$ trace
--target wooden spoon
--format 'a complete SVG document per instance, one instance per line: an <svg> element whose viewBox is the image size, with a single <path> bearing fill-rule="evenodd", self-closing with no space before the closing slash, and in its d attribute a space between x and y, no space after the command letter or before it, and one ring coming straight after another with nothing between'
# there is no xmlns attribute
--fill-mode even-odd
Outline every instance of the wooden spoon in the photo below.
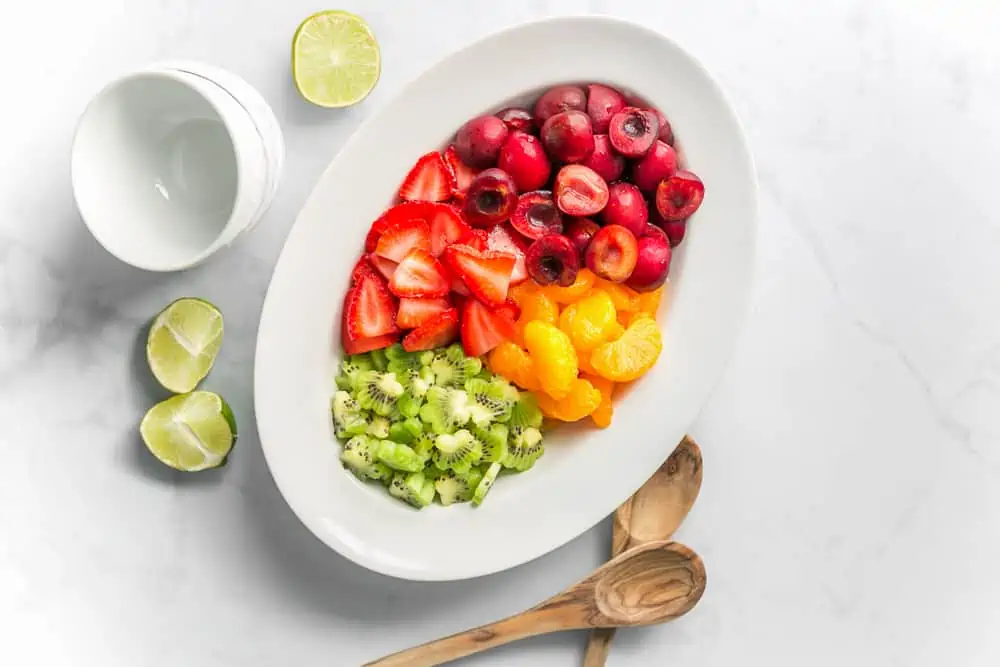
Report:
<svg viewBox="0 0 1000 667"><path fill-rule="evenodd" d="M649 542L669 539L686 517L700 491L703 464L700 448L689 436L685 436L669 458L639 490L616 510L613 521L612 558L629 548ZM615 628L598 628L590 632L583 667L603 667L606 662Z"/></svg>
<svg viewBox="0 0 1000 667"><path fill-rule="evenodd" d="M615 558L578 583L537 606L514 616L394 654L367 664L363 667L428 667L444 663L521 639L564 630L649 625L673 620L687 613L701 599L706 583L706 574L701 558L689 548L676 542L659 541L642 545Z"/></svg>

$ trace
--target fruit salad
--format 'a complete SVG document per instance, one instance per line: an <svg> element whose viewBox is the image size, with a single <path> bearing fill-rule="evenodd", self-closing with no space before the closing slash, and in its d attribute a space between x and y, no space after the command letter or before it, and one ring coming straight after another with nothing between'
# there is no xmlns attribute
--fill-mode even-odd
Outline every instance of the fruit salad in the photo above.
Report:
<svg viewBox="0 0 1000 667"><path fill-rule="evenodd" d="M612 424L616 387L640 379L658 361L663 345L656 315L667 285L672 255L704 197L704 183L678 158L671 125L661 111L606 84L560 85L545 91L531 107L508 108L466 121L445 149L421 155L399 185L396 201L371 224L344 297L340 339L344 354L330 406L342 464L360 479L385 486L389 494L417 508L466 502L481 504L494 484L507 475L525 473L544 455L544 434L562 423L584 421L602 429Z"/></svg>

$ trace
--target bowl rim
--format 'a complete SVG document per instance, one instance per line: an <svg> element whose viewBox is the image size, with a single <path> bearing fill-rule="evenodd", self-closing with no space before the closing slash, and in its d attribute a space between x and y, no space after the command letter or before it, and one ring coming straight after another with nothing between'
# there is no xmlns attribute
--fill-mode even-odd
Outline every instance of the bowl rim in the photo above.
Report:
<svg viewBox="0 0 1000 667"><path fill-rule="evenodd" d="M667 43L687 60L717 95L739 138L738 149L745 161L749 200L753 203L746 212L746 224L753 247L749 249L744 298L740 299L738 312L733 313L734 335L721 356L720 370L712 380L706 398L711 396L736 350L736 340L745 323L751 307L750 291L756 277L756 248L759 224L759 187L757 170L744 126L724 88L700 60L679 42L659 31L631 20L609 15L591 13L546 17L524 21L488 33L450 49L400 86L359 124L319 175L292 224L279 252L279 264L291 240L302 213L307 210L319 184L326 180L329 173L338 167L368 126L379 120L404 92L416 86L441 64L463 51L477 45L529 27L565 23L613 25L637 31ZM317 539L346 559L369 570L401 580L435 582L443 582L479 578L518 567L550 553L580 536L606 517L598 517L582 531L551 540L545 547L533 555L506 560L504 564L479 567L471 572L418 572L396 567L384 561L369 562L358 551L320 528L318 520L306 514L303 508L292 503L272 464L272 457L261 433L261 376L262 338L258 327L258 340L255 353L254 387L255 417L268 470L283 499L295 515ZM273 280L278 268L277 262L261 308L261 322L274 299ZM618 500L619 504L630 496L631 492Z"/></svg>

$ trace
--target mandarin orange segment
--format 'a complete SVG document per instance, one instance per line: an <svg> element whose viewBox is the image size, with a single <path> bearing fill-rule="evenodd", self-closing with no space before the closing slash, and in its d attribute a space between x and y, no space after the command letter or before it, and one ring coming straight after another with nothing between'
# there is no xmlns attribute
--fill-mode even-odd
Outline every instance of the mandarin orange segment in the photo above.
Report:
<svg viewBox="0 0 1000 667"><path fill-rule="evenodd" d="M492 372L503 376L522 389L530 391L539 390L541 386L535 373L533 361L525 349L510 341L504 341L491 350L487 358L487 366Z"/></svg>
<svg viewBox="0 0 1000 667"><path fill-rule="evenodd" d="M535 370L542 389L553 398L558 400L567 397L578 372L578 359L577 354L568 336L554 325L539 321L531 321L526 324L523 334L526 347L534 363Z"/></svg>
<svg viewBox="0 0 1000 667"><path fill-rule="evenodd" d="M639 310L639 293L623 284L613 282L598 278L595 283L595 290L601 290L607 292L618 312L634 312Z"/></svg>
<svg viewBox="0 0 1000 667"><path fill-rule="evenodd" d="M601 405L602 397L601 392L592 385L588 380L578 378L573 380L568 393L564 398L558 400L544 394L539 394L537 397L540 408L545 415L558 420L568 422L578 421L590 415Z"/></svg>
<svg viewBox="0 0 1000 667"><path fill-rule="evenodd" d="M554 285L550 285L539 288L559 304L569 304L577 301L587 293L594 286L597 276L587 268L581 268L573 284L566 287L562 287Z"/></svg>
<svg viewBox="0 0 1000 667"><path fill-rule="evenodd" d="M591 354L587 353L578 355L578 368L580 372L592 375L597 375L596 370L592 366L590 360Z"/></svg>
<svg viewBox="0 0 1000 667"><path fill-rule="evenodd" d="M655 320L647 316L639 318L628 326L625 332L618 340L602 344L591 353L590 364L596 372L604 378L618 382L627 382L639 378L653 366L658 358L662 349L661 335Z"/></svg>
<svg viewBox="0 0 1000 667"><path fill-rule="evenodd" d="M613 404L612 399L615 385L612 381L597 375L581 374L581 377L591 383L592 386L600 392L601 396L601 403L590 415L594 424L600 428L605 428L609 426L611 422L613 414Z"/></svg>
<svg viewBox="0 0 1000 667"><path fill-rule="evenodd" d="M559 326L570 338L578 352L583 353L591 351L600 344L610 339L610 335L618 329L615 307L607 293L595 290L579 301L567 306L559 318Z"/></svg>
<svg viewBox="0 0 1000 667"><path fill-rule="evenodd" d="M655 318L665 290L665 286L661 286L655 290L647 292L640 292L638 298L638 311L651 315Z"/></svg>
<svg viewBox="0 0 1000 667"><path fill-rule="evenodd" d="M530 321L539 321L555 325L560 317L559 306L551 297L541 290L537 290L523 295L519 304L521 308L521 313L517 323L522 339L524 328Z"/></svg>
<svg viewBox="0 0 1000 667"><path fill-rule="evenodd" d="M626 328L626 329L638 320L643 318L648 319L652 319L655 317L647 312L637 311L633 313L625 313L619 318L618 322Z"/></svg>
<svg viewBox="0 0 1000 667"><path fill-rule="evenodd" d="M619 321L617 320L610 325L605 341L612 341L616 340L622 336L626 329L626 325L624 325Z"/></svg>
<svg viewBox="0 0 1000 667"><path fill-rule="evenodd" d="M527 280L510 287L508 293L509 298L522 307L522 302L526 297L535 293L541 289L539 285L532 280Z"/></svg>

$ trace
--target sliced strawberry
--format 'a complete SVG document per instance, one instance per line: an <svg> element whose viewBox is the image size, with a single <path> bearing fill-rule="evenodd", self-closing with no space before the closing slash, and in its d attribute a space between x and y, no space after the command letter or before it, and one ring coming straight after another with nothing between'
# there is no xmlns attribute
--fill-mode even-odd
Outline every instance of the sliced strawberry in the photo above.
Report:
<svg viewBox="0 0 1000 667"><path fill-rule="evenodd" d="M465 297L471 296L471 292L465 284L461 279L457 277L453 277L451 285L451 291L456 294Z"/></svg>
<svg viewBox="0 0 1000 667"><path fill-rule="evenodd" d="M499 306L505 302L515 261L514 257L508 254L489 251L479 251L467 245L453 244L446 249L443 257L453 274L461 278L473 295L488 305Z"/></svg>
<svg viewBox="0 0 1000 667"><path fill-rule="evenodd" d="M457 277L442 257L440 260L446 276L449 281L450 287L452 293L464 296L469 296L471 293L460 278Z"/></svg>
<svg viewBox="0 0 1000 667"><path fill-rule="evenodd" d="M410 351L429 350L447 345L457 338L459 334L458 310L451 308L426 320L424 324L410 332L402 341L403 350Z"/></svg>
<svg viewBox="0 0 1000 667"><path fill-rule="evenodd" d="M432 317L441 313L453 307L450 301L445 298L401 298L396 316L396 324L399 328L408 329L419 327Z"/></svg>
<svg viewBox="0 0 1000 667"><path fill-rule="evenodd" d="M433 151L420 157L417 162L404 179L399 189L399 197L403 200L436 202L445 201L451 198L454 187L454 177L439 152Z"/></svg>
<svg viewBox="0 0 1000 667"><path fill-rule="evenodd" d="M488 238L488 233L483 229L474 229L470 227L465 234L462 235L458 241L459 244L467 245L481 251L487 250Z"/></svg>
<svg viewBox="0 0 1000 667"><path fill-rule="evenodd" d="M442 265L429 251L415 247L401 261L389 282L389 289L396 295L402 297L444 297L450 289L450 283L448 275Z"/></svg>
<svg viewBox="0 0 1000 667"><path fill-rule="evenodd" d="M461 217L458 211L455 207L445 204L431 204L432 209L429 213L429 221L431 240L431 252L436 256L440 256L446 246L459 241L471 228Z"/></svg>
<svg viewBox="0 0 1000 667"><path fill-rule="evenodd" d="M487 249L494 251L512 254L516 259L510 282L515 285L529 278L525 261L525 256L528 246L521 235L505 224L500 224L495 226L489 231L487 241Z"/></svg>
<svg viewBox="0 0 1000 667"><path fill-rule="evenodd" d="M375 251L379 239L386 229L392 225L412 219L418 219L429 221L432 204L428 202L413 202L405 201L388 208L372 225L366 238L365 251L371 253Z"/></svg>
<svg viewBox="0 0 1000 667"><path fill-rule="evenodd" d="M342 344L347 354L359 354L376 349L381 349L389 346L399 341L400 337L400 333L395 333L367 338L352 339L346 335L342 335Z"/></svg>
<svg viewBox="0 0 1000 667"><path fill-rule="evenodd" d="M396 332L395 315L397 308L396 301L381 278L372 273L363 276L355 287L349 289L345 297L344 310L344 324L348 336L353 339L376 337Z"/></svg>
<svg viewBox="0 0 1000 667"><path fill-rule="evenodd" d="M503 315L512 321L516 321L520 317L521 311L520 307L517 303L510 299L508 299L504 304L496 308L496 312Z"/></svg>
<svg viewBox="0 0 1000 667"><path fill-rule="evenodd" d="M369 274L375 275L375 268L368 257L369 256L363 255L358 261L352 271L351 276L351 284L352 286L356 285L364 275Z"/></svg>
<svg viewBox="0 0 1000 667"><path fill-rule="evenodd" d="M380 237L374 253L398 263L414 248L430 250L430 228L426 221L419 219L412 219L396 223L387 228Z"/></svg>
<svg viewBox="0 0 1000 667"><path fill-rule="evenodd" d="M464 302L461 320L461 336L464 352L469 356L480 356L488 352L504 341L514 339L516 335L516 327L514 321L505 314L473 298L469 298Z"/></svg>
<svg viewBox="0 0 1000 667"><path fill-rule="evenodd" d="M478 172L465 164L459 158L454 145L450 145L444 153L444 159L448 167L454 178L455 183L453 191L453 195L459 199L463 199L472 181Z"/></svg>
<svg viewBox="0 0 1000 667"><path fill-rule="evenodd" d="M398 263L375 254L370 254L368 257L370 262L374 267L387 281L391 279L398 265Z"/></svg>

